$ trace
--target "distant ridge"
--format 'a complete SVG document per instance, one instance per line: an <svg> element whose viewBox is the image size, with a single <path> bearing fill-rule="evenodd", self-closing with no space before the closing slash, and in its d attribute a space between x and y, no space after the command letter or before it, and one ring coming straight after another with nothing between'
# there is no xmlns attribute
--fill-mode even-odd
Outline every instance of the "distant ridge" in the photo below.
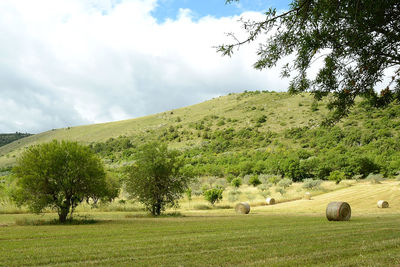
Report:
<svg viewBox="0 0 400 267"><path fill-rule="evenodd" d="M20 139L27 137L32 135L33 134L25 133L15 132L17 133L0 133L0 147L13 142Z"/></svg>

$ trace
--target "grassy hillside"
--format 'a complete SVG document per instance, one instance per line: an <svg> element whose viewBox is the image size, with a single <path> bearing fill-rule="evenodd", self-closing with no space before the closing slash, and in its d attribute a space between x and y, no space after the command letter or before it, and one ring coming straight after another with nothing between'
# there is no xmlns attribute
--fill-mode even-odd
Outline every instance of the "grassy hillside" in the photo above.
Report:
<svg viewBox="0 0 400 267"><path fill-rule="evenodd" d="M288 177L295 181L310 178L326 179L330 176L349 178L360 176L364 178L370 173L381 173L385 176L396 176L400 170L400 105L396 101L384 109L374 108L359 100L349 117L332 127L324 127L320 126L327 113L326 103L322 102L315 102L309 94L291 96L286 93L264 92L247 92L239 94L232 94L207 101L196 105L135 119L108 123L58 129L28 137L0 148L0 168L12 165L20 152L27 146L56 139L74 140L91 145L94 151L100 155L110 167L116 168L134 160L139 146L145 142L157 140L168 143L170 147L182 150L187 164L187 170L198 176L212 176L225 177L229 175L239 176L268 174Z"/></svg>
<svg viewBox="0 0 400 267"><path fill-rule="evenodd" d="M228 126L241 127L250 126L254 124L254 120L263 115L268 116L268 124L263 125L260 129L280 132L285 129L296 126L303 126L307 125L311 122L317 121L321 118L320 114L324 111L319 111L313 114L310 108L313 99L307 95L290 96L285 93L258 93L250 92L241 94L231 94L227 96L216 98L199 104L135 119L106 123L83 126L55 129L32 136L0 148L0 155L5 155L16 151L24 147L34 144L50 141L54 139L63 140L72 140L87 143L105 141L110 138L115 138L121 136L130 136L139 135L150 131L159 132L171 126L180 126L184 129L188 129L191 123L197 123L203 120L216 120L215 124L223 120L227 125L223 127L216 125L211 125L211 129L224 128Z"/></svg>

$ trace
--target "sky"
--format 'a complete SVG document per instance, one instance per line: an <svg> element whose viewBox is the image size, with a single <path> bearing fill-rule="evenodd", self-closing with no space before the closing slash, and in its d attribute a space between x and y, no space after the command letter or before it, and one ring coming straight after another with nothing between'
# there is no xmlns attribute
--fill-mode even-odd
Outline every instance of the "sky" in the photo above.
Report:
<svg viewBox="0 0 400 267"><path fill-rule="evenodd" d="M22 0L0 0L0 133L17 132L37 133L57 128L128 119L157 113L198 103L219 96L246 90L266 90L285 91L289 82L279 78L280 68L263 71L253 70L252 65L256 59L257 43L242 48L231 57L223 57L216 52L215 46L230 41L226 32L242 33L238 18L261 19L263 11L273 6L279 10L286 10L290 1L266 0L244 0L227 6L223 0Z"/></svg>

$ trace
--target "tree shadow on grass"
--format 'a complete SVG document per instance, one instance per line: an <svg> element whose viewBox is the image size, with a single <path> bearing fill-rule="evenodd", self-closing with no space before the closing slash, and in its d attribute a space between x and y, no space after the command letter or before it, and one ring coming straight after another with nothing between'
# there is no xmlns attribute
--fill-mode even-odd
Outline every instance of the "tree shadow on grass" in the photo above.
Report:
<svg viewBox="0 0 400 267"><path fill-rule="evenodd" d="M179 212L170 212L168 213L164 213L158 216L155 216L149 213L139 214L129 214L125 215L125 218L163 218L180 217L187 217Z"/></svg>
<svg viewBox="0 0 400 267"><path fill-rule="evenodd" d="M87 216L77 216L72 219L68 219L66 222L61 222L57 219L48 220L42 219L35 219L23 218L17 219L15 220L15 224L21 226L31 226L52 225L84 225L102 223L106 222L103 220L96 220Z"/></svg>

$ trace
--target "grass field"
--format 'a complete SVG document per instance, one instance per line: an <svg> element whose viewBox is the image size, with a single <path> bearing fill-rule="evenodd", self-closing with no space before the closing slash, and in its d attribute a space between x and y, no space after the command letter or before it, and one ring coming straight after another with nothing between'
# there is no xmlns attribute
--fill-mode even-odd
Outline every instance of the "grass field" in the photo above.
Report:
<svg viewBox="0 0 400 267"><path fill-rule="evenodd" d="M40 265L80 266L99 265L125 265L136 266L140 265L157 266L161 265L184 266L249 265L264 266L312 265L351 266L394 266L400 264L400 234L399 230L400 216L370 216L354 218L348 222L328 222L324 217L255 214L248 216L240 216L231 214L221 215L208 213L179 218L124 218L124 213L97 214L97 218L112 220L89 225L59 226L22 226L0 227L1 236L0 249L1 254L0 265L5 266Z"/></svg>
<svg viewBox="0 0 400 267"><path fill-rule="evenodd" d="M283 203L272 206L253 206L249 215L236 215L232 209L199 211L182 209L181 216L167 216L159 218L147 217L143 212L81 212L79 216L87 216L97 221L91 224L71 225L49 225L50 219L55 218L55 214L47 214L39 216L27 214L0 214L0 266L43 265L72 266L109 265L152 266L236 266L307 266L311 265L330 266L398 266L400 262L400 187L398 181L387 181L380 184L358 183L345 188L316 196L309 200L301 200ZM328 222L324 214L327 202L336 200L348 201L352 207L352 219L347 222ZM388 200L391 206L387 209L378 209L375 202L380 199ZM29 225L31 221L43 225Z"/></svg>

